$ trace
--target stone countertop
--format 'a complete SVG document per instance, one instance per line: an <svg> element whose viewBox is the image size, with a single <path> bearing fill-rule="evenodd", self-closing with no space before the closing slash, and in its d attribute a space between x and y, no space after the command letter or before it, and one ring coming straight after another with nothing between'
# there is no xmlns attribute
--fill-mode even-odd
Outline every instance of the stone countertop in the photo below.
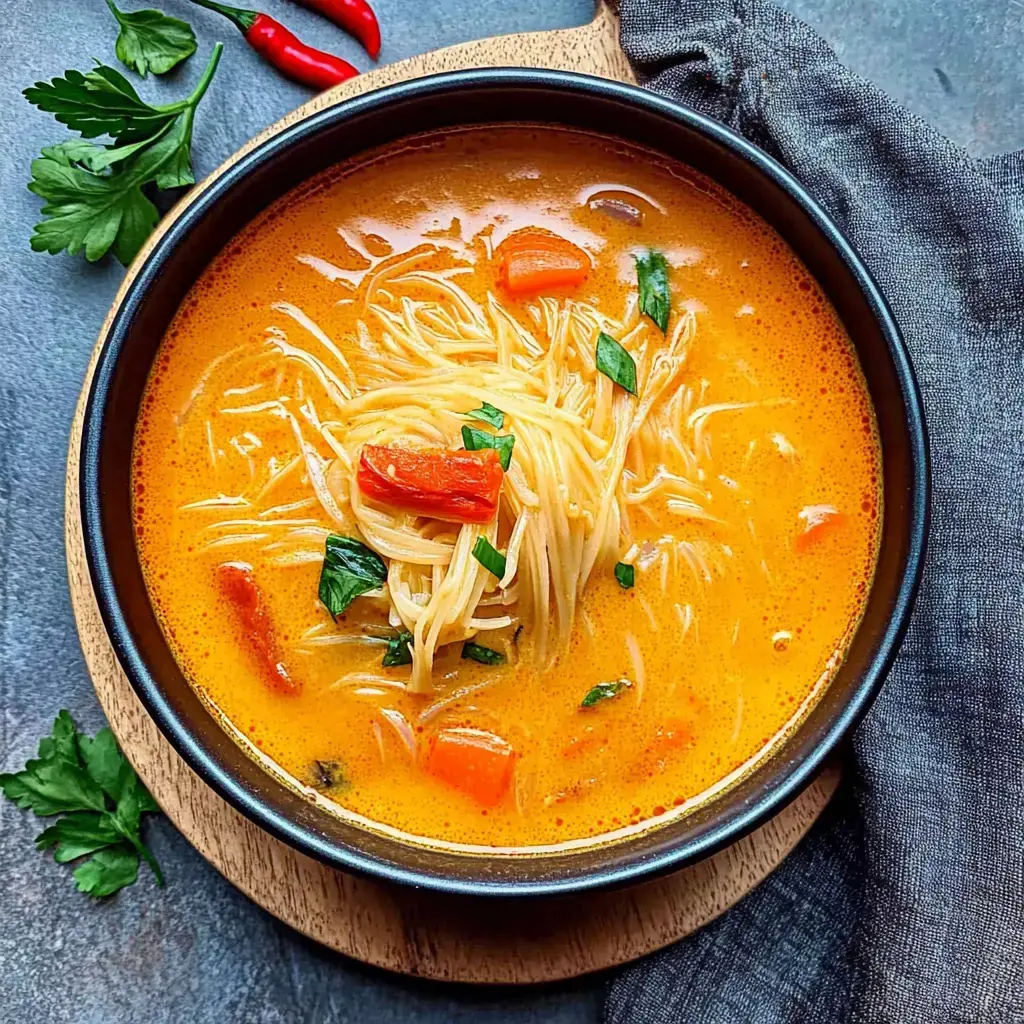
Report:
<svg viewBox="0 0 1024 1024"><path fill-rule="evenodd" d="M329 952L280 924L227 884L163 818L148 825L148 836L170 883L159 891L144 868L138 884L111 900L95 905L73 890L69 869L32 850L38 820L0 800L0 1024L57 1021L78 1024L190 1022L431 1021L583 1022L599 1020L603 983L600 977L526 990L449 986L392 976ZM27 244L40 204L25 189L29 163L41 147L62 137L64 131L21 99L20 88L70 67L86 68L94 56L113 64L114 23L101 0L0 0L0 94L5 156L0 162L0 338L0 771L19 768L63 706L91 733L104 723L80 653L68 596L63 550L63 487L67 437L86 362L122 272L116 264L33 254ZM832 42L845 61L978 156L1024 146L1024 1L1015 0L782 0ZM220 72L197 118L194 154L201 175L257 132L305 100L308 94L265 69L228 24L210 12L189 10L202 47L185 72L142 85L144 95L183 94L217 37L228 44ZM374 0L386 39L381 60L391 61L469 38L584 23L591 14L588 0ZM330 24L284 0L261 0L260 6L283 17L306 39L367 68L363 52ZM185 0L161 0L160 7L185 15Z"/></svg>

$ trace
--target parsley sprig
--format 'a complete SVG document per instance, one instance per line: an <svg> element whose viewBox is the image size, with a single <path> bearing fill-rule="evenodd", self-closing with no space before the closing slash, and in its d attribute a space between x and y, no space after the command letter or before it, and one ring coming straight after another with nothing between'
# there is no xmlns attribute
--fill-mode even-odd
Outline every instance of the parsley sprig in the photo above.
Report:
<svg viewBox="0 0 1024 1024"><path fill-rule="evenodd" d="M141 857L148 864L160 886L164 877L153 855L140 839L141 815L160 810L120 750L109 727L101 729L92 739L78 731L67 710L59 711L51 735L40 740L37 758L28 761L21 772L0 774L0 789L9 800L41 817L63 815L36 837L37 849L52 849L55 861L65 863L87 857L73 872L77 889L94 897L107 896L136 881Z"/></svg>
<svg viewBox="0 0 1024 1024"><path fill-rule="evenodd" d="M36 225L30 244L35 251L85 253L87 261L97 261L110 250L123 265L134 257L160 218L156 207L142 189L150 184L165 190L193 184L191 145L195 113L215 73L223 47L217 42L205 71L190 96L171 104L155 106L145 102L121 73L102 64L87 73L71 70L49 82L40 82L24 91L26 99L84 137L45 148L32 165L32 180L27 187L45 201L42 209L45 219ZM87 141L106 135L111 140L103 145Z"/></svg>

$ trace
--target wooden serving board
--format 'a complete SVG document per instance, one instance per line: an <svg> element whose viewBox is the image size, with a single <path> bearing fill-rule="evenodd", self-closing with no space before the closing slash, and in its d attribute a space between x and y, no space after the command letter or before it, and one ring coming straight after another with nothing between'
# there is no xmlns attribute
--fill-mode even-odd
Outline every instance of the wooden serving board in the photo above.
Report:
<svg viewBox="0 0 1024 1024"><path fill-rule="evenodd" d="M762 881L787 855L820 813L838 784L839 770L829 768L798 799L758 830L713 857L677 873L629 889L528 901L450 897L349 876L309 858L259 829L220 798L189 769L149 717L120 668L101 619L86 565L79 502L79 461L83 415L100 344L96 345L71 430L66 482L66 545L71 598L84 655L101 703L122 747L172 822L227 879L274 916L334 950L378 966L426 978L468 982L525 983L563 979L630 961L687 935L711 921ZM103 339L132 279L162 232L203 189L243 154L306 116L378 87L437 72L484 66L528 66L564 69L632 82L634 77L618 44L617 18L603 5L592 23L576 29L513 35L457 45L374 70L317 97L259 135L197 187L166 217L126 275L99 338Z"/></svg>

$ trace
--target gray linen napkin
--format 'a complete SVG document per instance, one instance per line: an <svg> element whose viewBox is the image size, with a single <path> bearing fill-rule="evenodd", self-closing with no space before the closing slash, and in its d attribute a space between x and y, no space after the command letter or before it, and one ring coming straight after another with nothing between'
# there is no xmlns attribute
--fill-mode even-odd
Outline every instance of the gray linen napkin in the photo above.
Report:
<svg viewBox="0 0 1024 1024"><path fill-rule="evenodd" d="M894 671L855 737L840 793L811 834L768 881L712 926L614 977L607 992L606 1017L609 1022L999 1022L1024 1021L1024 357L1024 152L978 162L848 70L810 29L764 0L621 0L622 44L644 84L726 122L786 164L836 219L875 275L906 337L922 387L931 435L935 500L928 563L912 626Z"/></svg>

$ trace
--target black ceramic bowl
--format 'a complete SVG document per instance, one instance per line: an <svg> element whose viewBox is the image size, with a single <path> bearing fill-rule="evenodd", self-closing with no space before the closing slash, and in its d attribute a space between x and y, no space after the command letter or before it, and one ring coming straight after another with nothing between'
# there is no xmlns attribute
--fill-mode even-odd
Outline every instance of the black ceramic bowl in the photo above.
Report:
<svg viewBox="0 0 1024 1024"><path fill-rule="evenodd" d="M565 892L631 881L702 858L758 825L796 796L862 715L890 666L907 623L922 563L927 530L928 478L925 427L912 369L892 315L866 269L828 216L779 164L720 124L644 90L589 77L547 71L495 69L452 73L385 88L314 115L274 137L233 165L179 216L139 269L105 339L89 398L84 428L81 493L88 560L101 611L121 663L147 709L190 767L258 826L336 867L449 892L507 895ZM145 381L159 342L178 305L209 261L257 212L318 171L365 150L418 132L460 125L503 122L551 123L611 134L685 162L715 180L755 210L785 238L825 289L857 348L876 409L883 450L885 519L877 571L864 616L842 668L816 707L782 747L733 788L687 816L625 840L566 853L522 856L465 855L412 845L364 829L318 807L253 762L208 713L179 670L153 614L132 538L129 479L132 435Z"/></svg>

